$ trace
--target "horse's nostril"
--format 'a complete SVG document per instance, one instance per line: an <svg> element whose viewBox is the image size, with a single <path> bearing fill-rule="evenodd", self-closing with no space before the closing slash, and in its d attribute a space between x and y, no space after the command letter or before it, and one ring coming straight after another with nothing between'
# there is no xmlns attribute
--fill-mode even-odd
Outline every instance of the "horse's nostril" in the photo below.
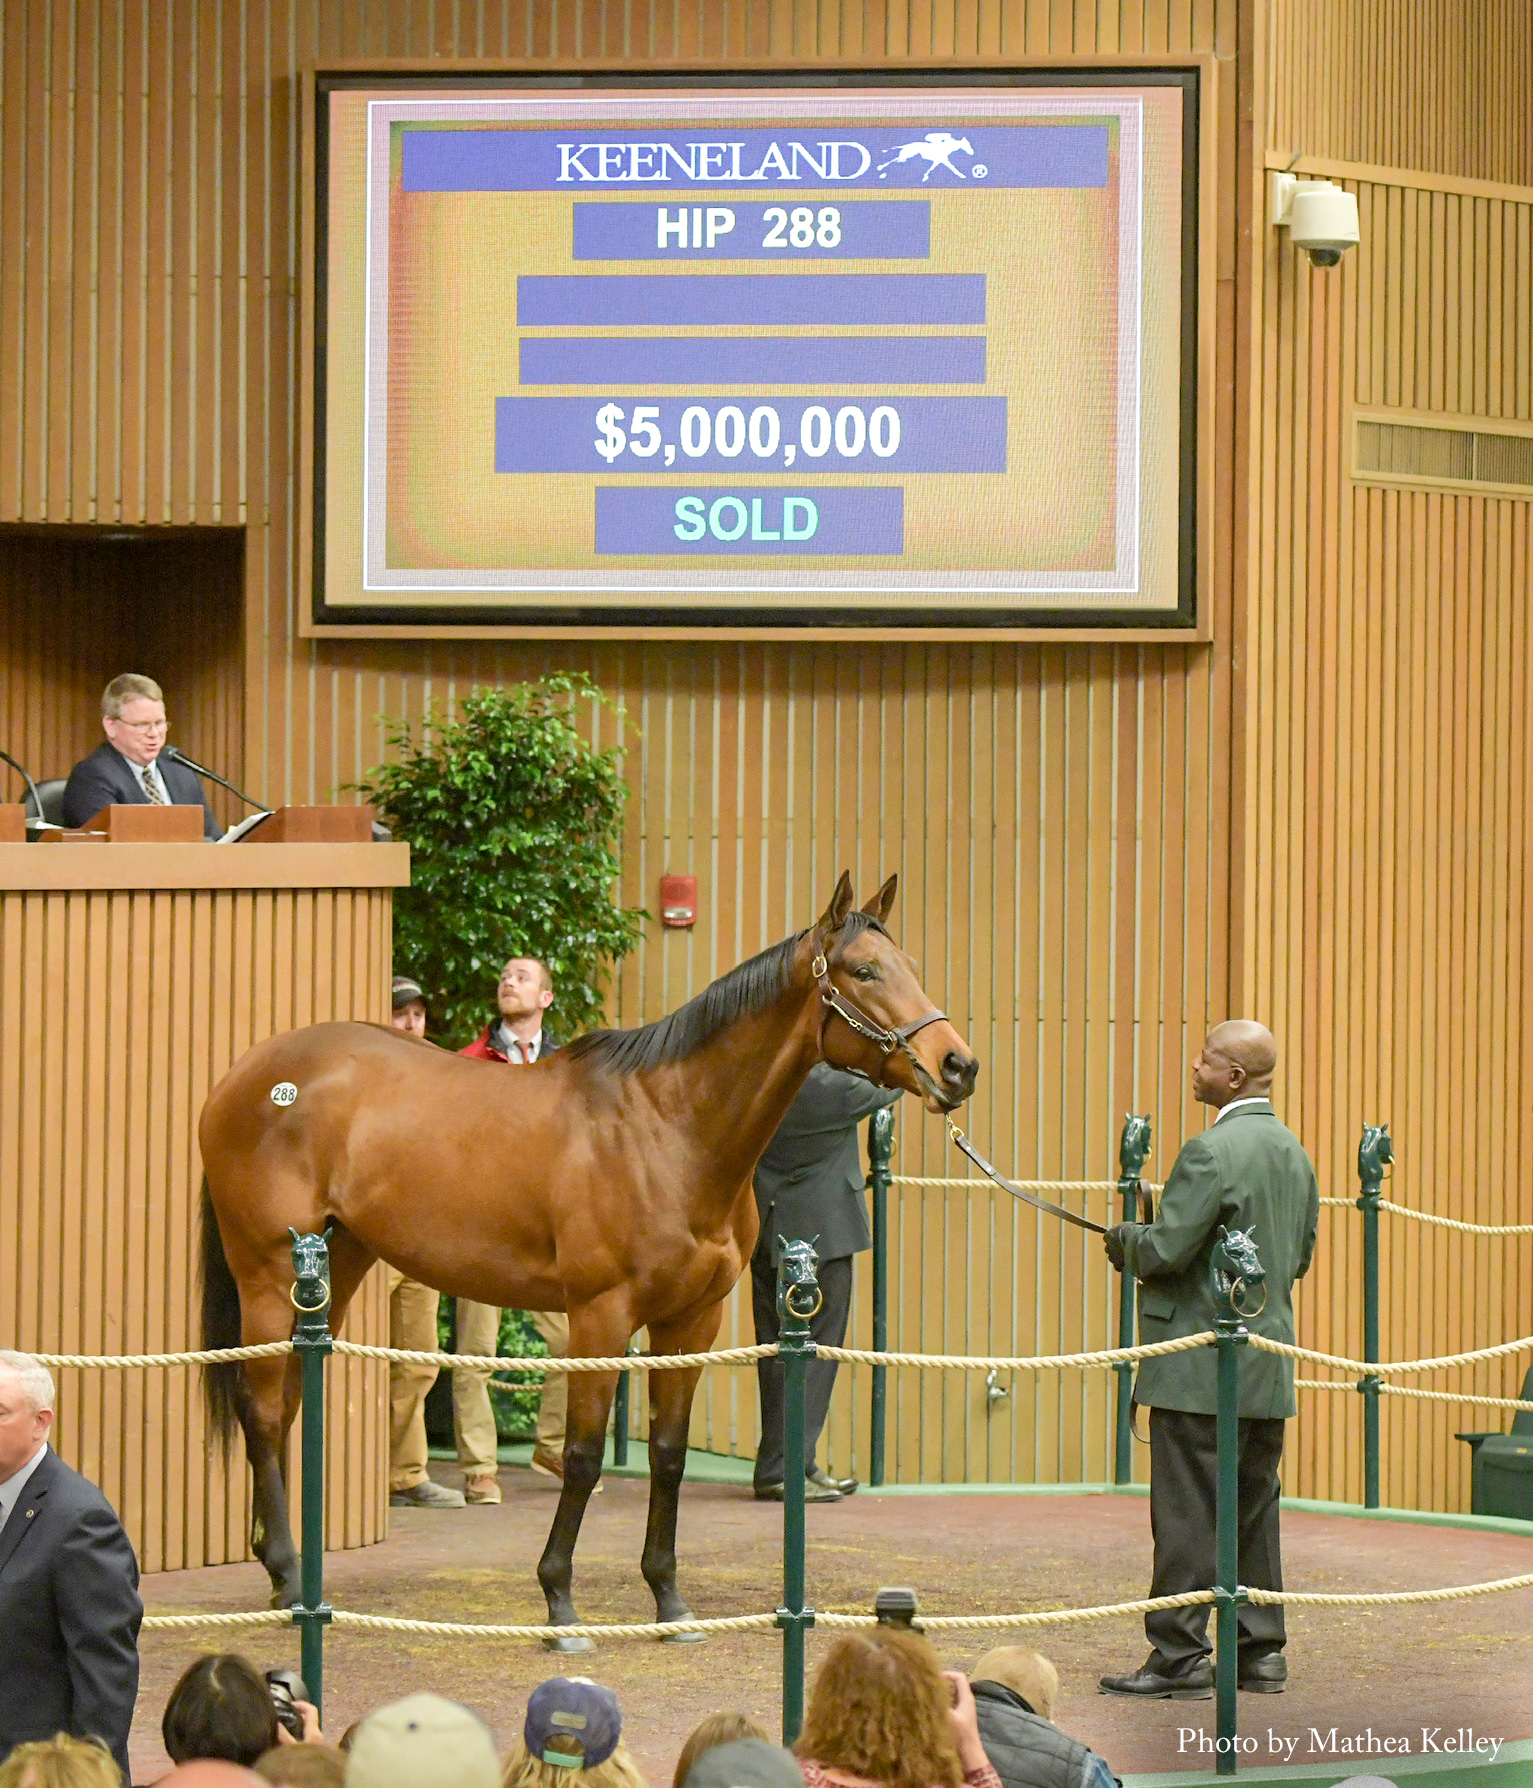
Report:
<svg viewBox="0 0 1533 1788"><path fill-rule="evenodd" d="M948 1051L941 1064L943 1081L951 1086L972 1088L977 1077L978 1064L976 1059L957 1051Z"/></svg>

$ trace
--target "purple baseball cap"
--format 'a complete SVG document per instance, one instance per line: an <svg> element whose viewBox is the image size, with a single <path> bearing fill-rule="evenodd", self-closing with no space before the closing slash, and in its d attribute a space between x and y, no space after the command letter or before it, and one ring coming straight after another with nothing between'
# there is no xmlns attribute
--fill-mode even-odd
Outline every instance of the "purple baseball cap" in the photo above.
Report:
<svg viewBox="0 0 1533 1788"><path fill-rule="evenodd" d="M540 1684L529 1698L523 1736L528 1754L550 1764L574 1768L595 1768L611 1757L619 1743L622 1722L618 1702L613 1692L586 1678L557 1677ZM578 1748L552 1744L556 1739L573 1742Z"/></svg>

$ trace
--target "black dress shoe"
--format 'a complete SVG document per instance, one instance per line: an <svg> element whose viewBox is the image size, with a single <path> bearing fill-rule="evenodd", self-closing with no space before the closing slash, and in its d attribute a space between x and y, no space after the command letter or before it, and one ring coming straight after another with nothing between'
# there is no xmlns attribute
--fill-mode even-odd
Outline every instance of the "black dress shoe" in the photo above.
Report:
<svg viewBox="0 0 1533 1788"><path fill-rule="evenodd" d="M842 1492L832 1484L827 1487L807 1478L805 1488L805 1503L833 1503L842 1500ZM779 1482L754 1484L754 1496L756 1500L784 1502L784 1484Z"/></svg>
<svg viewBox="0 0 1533 1788"><path fill-rule="evenodd" d="M1101 1692L1111 1695L1144 1699L1207 1700L1213 1697L1213 1670L1207 1662L1201 1662L1173 1675L1162 1674L1146 1666L1131 1675L1119 1676L1105 1676L1098 1681Z"/></svg>
<svg viewBox="0 0 1533 1788"><path fill-rule="evenodd" d="M1256 1693L1274 1694L1284 1692L1288 1675L1286 1661L1282 1653L1268 1653L1252 1659L1240 1658L1238 1670L1238 1684L1240 1689Z"/></svg>
<svg viewBox="0 0 1533 1788"><path fill-rule="evenodd" d="M817 1466L805 1473L809 1484L836 1491L840 1497L846 1497L855 1493L859 1486L859 1481L854 1477L839 1479L834 1478Z"/></svg>

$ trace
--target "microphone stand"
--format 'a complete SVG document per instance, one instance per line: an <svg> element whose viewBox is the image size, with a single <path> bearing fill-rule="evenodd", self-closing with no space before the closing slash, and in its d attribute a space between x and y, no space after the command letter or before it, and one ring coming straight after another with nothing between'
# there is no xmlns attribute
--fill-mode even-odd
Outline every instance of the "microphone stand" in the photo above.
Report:
<svg viewBox="0 0 1533 1788"><path fill-rule="evenodd" d="M11 767L22 779L35 809L35 817L25 822L32 830L39 831L65 829L45 819L40 795L33 780L25 768L4 750L0 750L0 760Z"/></svg>
<svg viewBox="0 0 1533 1788"><path fill-rule="evenodd" d="M249 806L268 814L272 811L205 766L191 759L174 746L167 744L160 754L201 776L208 778L235 795Z"/></svg>

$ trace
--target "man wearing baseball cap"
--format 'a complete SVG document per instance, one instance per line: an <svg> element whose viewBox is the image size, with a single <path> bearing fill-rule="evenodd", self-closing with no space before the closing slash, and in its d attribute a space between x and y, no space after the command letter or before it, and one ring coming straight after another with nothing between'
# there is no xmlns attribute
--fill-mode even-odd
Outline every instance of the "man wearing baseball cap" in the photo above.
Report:
<svg viewBox="0 0 1533 1788"><path fill-rule="evenodd" d="M417 1693L377 1710L360 1723L348 1754L345 1780L346 1788L499 1788L500 1772L491 1734L482 1721L465 1707L431 1693Z"/></svg>
<svg viewBox="0 0 1533 1788"><path fill-rule="evenodd" d="M464 1493L433 1482L428 1473L424 1403L439 1370L436 1366L390 1361L390 1504L397 1507L464 1508ZM439 1293L389 1267L387 1271L390 1317L390 1346L412 1351L436 1351L439 1346L437 1323ZM426 1046L427 1012L423 990L415 979L405 974L393 977L390 1025Z"/></svg>

